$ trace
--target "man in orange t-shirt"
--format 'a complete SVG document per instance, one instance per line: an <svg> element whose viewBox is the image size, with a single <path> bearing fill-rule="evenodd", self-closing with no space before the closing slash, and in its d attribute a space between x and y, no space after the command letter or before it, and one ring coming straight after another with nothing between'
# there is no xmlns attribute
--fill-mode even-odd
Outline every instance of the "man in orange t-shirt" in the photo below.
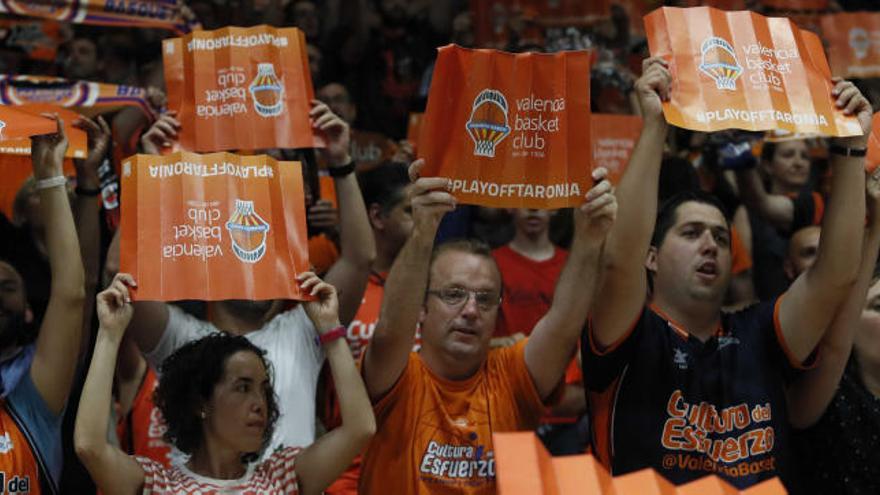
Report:
<svg viewBox="0 0 880 495"><path fill-rule="evenodd" d="M365 452L359 490L362 495L388 494L490 494L496 492L493 432L534 429L546 405L555 399L591 304L603 241L616 213L616 204L603 168L593 172L597 185L587 194L585 203L575 210L575 239L549 311L534 328L530 338L507 348L490 350L489 345L496 323L501 296L501 275L486 245L475 240L452 241L434 249L435 235L442 216L455 208L455 199L448 191L450 180L442 178L418 178L424 162L419 160L410 167L413 230L389 272L379 321L361 362L362 372L376 412L377 433ZM422 347L419 353L411 353L416 325L421 323Z"/></svg>

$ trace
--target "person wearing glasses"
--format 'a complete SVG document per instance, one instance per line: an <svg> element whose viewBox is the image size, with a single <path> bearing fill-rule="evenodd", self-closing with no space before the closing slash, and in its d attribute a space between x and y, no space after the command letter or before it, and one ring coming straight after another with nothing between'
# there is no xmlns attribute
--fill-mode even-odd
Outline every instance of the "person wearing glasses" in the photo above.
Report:
<svg viewBox="0 0 880 495"><path fill-rule="evenodd" d="M487 245L475 240L451 241L434 247L434 238L442 216L456 207L447 178L419 178L424 161L418 160L410 168L413 230L391 269L385 284L385 296L373 337L364 354L361 371L376 414L378 432L364 454L359 494L366 495L392 493L422 494L435 493L495 494L494 432L535 429L546 406L559 399L566 367L573 355L591 304L605 237L616 216L617 204L603 168L592 173L596 184L586 195L583 204L575 210L575 234L568 260L558 282L551 307L535 327L530 337L512 346L489 350L502 298L502 277ZM419 353L411 352L416 328L421 325L422 346Z"/></svg>

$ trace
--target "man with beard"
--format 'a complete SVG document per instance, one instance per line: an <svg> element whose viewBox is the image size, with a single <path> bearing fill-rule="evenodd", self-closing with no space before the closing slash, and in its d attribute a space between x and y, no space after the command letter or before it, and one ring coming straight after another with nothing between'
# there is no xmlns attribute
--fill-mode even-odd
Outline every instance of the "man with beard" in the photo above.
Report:
<svg viewBox="0 0 880 495"><path fill-rule="evenodd" d="M24 281L11 265L0 261L0 477L5 483L3 489L7 491L57 493L62 464L61 431L62 415L74 377L80 343L84 297L84 271L66 187L67 181L62 172L62 160L68 144L62 125L57 118L57 133L32 138L33 169L45 231L46 245L51 271L51 295L38 332L35 328L33 314L27 305Z"/></svg>
<svg viewBox="0 0 880 495"><path fill-rule="evenodd" d="M286 446L307 446L315 440L315 401L317 382L323 359L320 345L316 343L317 334L301 306L280 300L250 301L228 300L208 304L209 322L200 320L185 313L177 307L157 302L136 302L129 332L154 368L158 369L162 361L180 347L207 334L221 331L244 336L267 352L267 359L274 367L276 392L279 398L280 419L264 456L271 455L276 448ZM340 317L343 324L350 322L359 306L375 251L372 235L349 153L349 126L323 104L315 101L310 115L315 129L325 135L327 140L326 157L337 192L340 214L341 255L323 279L338 289L340 303ZM167 117L158 121L142 140L153 144L174 141L179 123ZM333 336L344 338L344 330Z"/></svg>

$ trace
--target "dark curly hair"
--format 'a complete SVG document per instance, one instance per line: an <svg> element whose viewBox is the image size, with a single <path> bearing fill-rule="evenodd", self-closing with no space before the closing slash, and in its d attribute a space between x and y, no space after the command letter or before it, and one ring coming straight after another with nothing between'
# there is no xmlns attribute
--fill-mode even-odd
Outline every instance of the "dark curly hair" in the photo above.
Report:
<svg viewBox="0 0 880 495"><path fill-rule="evenodd" d="M250 351L257 355L263 363L271 382L266 392L267 421L260 452L248 453L242 458L245 462L256 459L269 442L279 415L277 400L272 384L274 380L272 367L265 357L265 352L243 337L218 332L186 344L165 359L161 366L161 377L153 396L155 405L160 409L168 428L163 438L184 453L192 454L202 441L202 422L199 416L200 406L210 400L215 386L222 378L228 358L239 351Z"/></svg>

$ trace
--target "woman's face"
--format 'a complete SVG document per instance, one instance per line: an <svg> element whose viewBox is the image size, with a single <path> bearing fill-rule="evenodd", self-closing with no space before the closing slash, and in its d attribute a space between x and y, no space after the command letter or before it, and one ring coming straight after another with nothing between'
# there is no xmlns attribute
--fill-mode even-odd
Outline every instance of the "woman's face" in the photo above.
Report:
<svg viewBox="0 0 880 495"><path fill-rule="evenodd" d="M262 446L265 431L267 427L268 409L267 397L272 391L269 377L261 359L252 351L240 351L227 358L223 375L214 388L212 397L205 408L206 417L204 422L205 438L211 437L214 445L218 443L230 447L243 454L258 452Z"/></svg>
<svg viewBox="0 0 880 495"><path fill-rule="evenodd" d="M860 326L854 341L855 350L860 363L873 367L880 366L880 280L877 280L869 289L865 306L863 309L860 321Z"/></svg>
<svg viewBox="0 0 880 495"><path fill-rule="evenodd" d="M801 140L777 142L774 152L773 158L768 168L773 181L786 188L799 188L806 184L810 175L810 160L808 148L806 142Z"/></svg>

